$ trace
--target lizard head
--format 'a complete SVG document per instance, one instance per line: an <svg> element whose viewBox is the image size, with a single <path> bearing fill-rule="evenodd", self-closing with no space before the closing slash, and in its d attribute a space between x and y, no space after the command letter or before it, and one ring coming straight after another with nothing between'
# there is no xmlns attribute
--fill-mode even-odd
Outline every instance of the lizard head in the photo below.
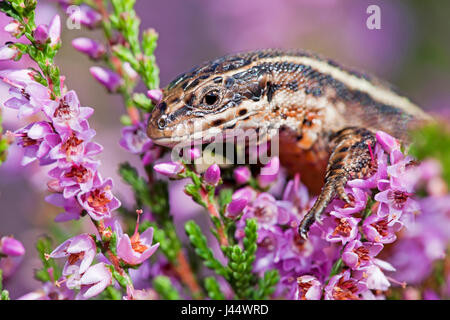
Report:
<svg viewBox="0 0 450 320"><path fill-rule="evenodd" d="M229 56L209 62L178 77L163 90L163 98L152 112L148 123L147 134L155 143L169 147L182 142L202 140L202 143L211 141L219 134L226 134L236 128L245 129L251 127L255 120L252 116L264 106L262 96L264 91L266 75L260 75L256 69L249 69L248 65L252 61L239 56Z"/></svg>

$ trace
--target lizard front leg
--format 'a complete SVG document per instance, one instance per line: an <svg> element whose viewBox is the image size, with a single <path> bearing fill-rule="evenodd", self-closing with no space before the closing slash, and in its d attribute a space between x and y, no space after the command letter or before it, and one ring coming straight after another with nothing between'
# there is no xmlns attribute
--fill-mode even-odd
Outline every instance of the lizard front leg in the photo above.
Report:
<svg viewBox="0 0 450 320"><path fill-rule="evenodd" d="M348 203L352 203L344 189L346 184L349 179L360 178L366 174L370 168L372 159L370 150L370 146L374 147L376 141L374 133L364 128L350 127L342 130L332 135L330 139L333 146L332 152L327 166L325 178L325 183L318 198L313 206L303 219L299 227L299 233L305 240L310 227L315 221L320 222L320 217L331 201L337 196Z"/></svg>

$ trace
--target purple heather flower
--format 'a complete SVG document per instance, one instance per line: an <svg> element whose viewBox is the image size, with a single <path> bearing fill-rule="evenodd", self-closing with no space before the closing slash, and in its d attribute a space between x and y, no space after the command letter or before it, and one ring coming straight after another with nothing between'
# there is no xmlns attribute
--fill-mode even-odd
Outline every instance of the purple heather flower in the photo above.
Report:
<svg viewBox="0 0 450 320"><path fill-rule="evenodd" d="M102 262L90 267L82 276L80 279L80 283L81 287L80 291L76 298L77 299L88 299L93 297L99 294L109 286L112 284L112 276L111 272L104 262Z"/></svg>
<svg viewBox="0 0 450 320"><path fill-rule="evenodd" d="M388 220L388 217L380 217L376 215L372 215L364 220L362 228L364 234L369 241L377 242L386 244L394 242L397 238L395 233L401 229L403 225L400 221L392 221Z"/></svg>
<svg viewBox="0 0 450 320"><path fill-rule="evenodd" d="M139 219L139 213L134 234L130 238L127 234L123 234L121 227L117 222L116 227L118 235L117 250L118 257L130 265L138 265L142 263L146 260L156 251L159 246L159 243L157 243L152 246L153 236L154 231L152 227L148 228L140 235L138 231Z"/></svg>
<svg viewBox="0 0 450 320"><path fill-rule="evenodd" d="M261 187L263 187L263 188L268 186L277 179L280 168L280 161L278 157L274 157L261 169L261 173L258 177L258 181Z"/></svg>
<svg viewBox="0 0 450 320"><path fill-rule="evenodd" d="M144 125L142 123L138 123L131 126L127 126L122 129L122 137L119 142L122 147L128 151L134 154L139 154L147 151L151 148L153 144L150 138L146 134Z"/></svg>
<svg viewBox="0 0 450 320"><path fill-rule="evenodd" d="M359 269L373 264L373 259L383 248L383 244L379 243L362 242L358 240L350 241L345 247L342 256L343 262L353 270Z"/></svg>
<svg viewBox="0 0 450 320"><path fill-rule="evenodd" d="M103 56L106 51L106 49L104 45L92 39L85 37L82 37L72 40L72 46L77 50L87 55L91 58L94 59L98 59Z"/></svg>
<svg viewBox="0 0 450 320"><path fill-rule="evenodd" d="M325 294L325 300L359 300L361 293L368 289L364 283L353 278L351 278L349 269L339 274L332 277L327 285L324 290Z"/></svg>
<svg viewBox="0 0 450 320"><path fill-rule="evenodd" d="M388 154L392 154L390 153L395 150L400 150L400 144L397 139L382 131L377 131L376 136L377 141Z"/></svg>
<svg viewBox="0 0 450 320"><path fill-rule="evenodd" d="M430 289L425 289L423 295L423 299L426 300L441 300L441 299L437 293L434 290Z"/></svg>
<svg viewBox="0 0 450 320"><path fill-rule="evenodd" d="M93 261L96 255L97 248L95 242L89 234L81 234L67 240L58 246L47 258L58 258L67 257L67 261L64 267L63 272L64 277L71 274L72 266L76 265L79 274L83 274L89 267Z"/></svg>
<svg viewBox="0 0 450 320"><path fill-rule="evenodd" d="M93 114L94 110L89 107L81 107L78 97L75 91L71 90L65 94L63 98L58 101L44 106L44 111L49 118L52 119L54 125L58 130L63 131L69 128L79 132L83 132L89 129L89 125L85 121Z"/></svg>
<svg viewBox="0 0 450 320"><path fill-rule="evenodd" d="M90 68L90 71L93 77L100 83L107 88L110 92L114 92L121 86L123 82L121 77L116 73L106 68L94 66Z"/></svg>
<svg viewBox="0 0 450 320"><path fill-rule="evenodd" d="M48 195L45 199L45 201L58 207L64 208L64 212L57 215L54 222L63 222L71 220L77 220L81 217L82 209L76 198L70 198L68 199L64 198L63 194L59 193L55 193Z"/></svg>
<svg viewBox="0 0 450 320"><path fill-rule="evenodd" d="M152 103L156 105L162 100L163 96L163 92L159 89L151 89L153 90L148 90L147 93L148 96L152 102Z"/></svg>
<svg viewBox="0 0 450 320"><path fill-rule="evenodd" d="M91 190L94 185L98 185L102 182L97 170L99 163L98 161L89 160L87 157L86 160L81 163L69 162L60 163L61 165L56 167L49 171L49 176L57 179L59 187L63 189L63 195L66 199L74 197L80 192L87 192Z"/></svg>
<svg viewBox="0 0 450 320"><path fill-rule="evenodd" d="M201 157L202 152L201 149L194 147L190 148L183 149L183 158L186 162L191 163L195 160Z"/></svg>
<svg viewBox="0 0 450 320"><path fill-rule="evenodd" d="M284 210L280 210L277 204L276 200L271 194L267 193L260 193L251 205L247 206L245 210L246 218L256 218L259 226L264 227L270 228L276 224L285 224L289 221L289 217Z"/></svg>
<svg viewBox="0 0 450 320"><path fill-rule="evenodd" d="M345 187L345 192L349 197L352 202L352 204L345 203L341 200L334 201L334 210L344 215L351 215L360 212L366 208L367 201L368 197L367 193L362 189L358 188L354 188L350 189Z"/></svg>
<svg viewBox="0 0 450 320"><path fill-rule="evenodd" d="M239 198L233 200L228 204L227 209L225 215L228 218L232 219L236 219L242 212L248 203L248 200L245 198Z"/></svg>
<svg viewBox="0 0 450 320"><path fill-rule="evenodd" d="M45 106L50 105L54 105L58 103L50 99L50 94L48 88L36 82L30 81L23 86L11 87L9 90L9 92L12 97L4 103L5 107L14 109L19 110L18 114L18 118L30 116L42 110ZM5 77L3 80L5 81Z"/></svg>
<svg viewBox="0 0 450 320"><path fill-rule="evenodd" d="M300 174L296 174L293 180L290 180L286 185L285 189L283 193L282 200L291 202L299 211L304 209L308 206L310 199L308 190L306 186L301 183L300 178Z"/></svg>
<svg viewBox="0 0 450 320"><path fill-rule="evenodd" d="M375 195L374 199L379 202L379 207L377 213L380 217L388 216L392 219L396 220L399 219L402 213L414 213L419 211L419 205L417 201L412 198L413 194L401 189L388 188L388 189L381 192Z"/></svg>
<svg viewBox="0 0 450 320"><path fill-rule="evenodd" d="M297 289L296 300L320 300L322 293L322 284L318 281L316 277L309 275L305 275L297 278Z"/></svg>
<svg viewBox="0 0 450 320"><path fill-rule="evenodd" d="M61 26L61 20L59 15L55 15L50 22L48 28L48 33L50 40L50 44L53 48L54 47L60 42Z"/></svg>
<svg viewBox="0 0 450 320"><path fill-rule="evenodd" d="M205 182L210 185L214 186L217 185L220 180L221 171L219 166L216 164L214 164L209 167L208 167L203 176Z"/></svg>
<svg viewBox="0 0 450 320"><path fill-rule="evenodd" d="M59 280L56 284L54 281L48 281L43 284L42 287L35 291L26 294L16 299L19 300L72 300L74 296L74 292L66 286L61 286L57 283L61 282Z"/></svg>
<svg viewBox="0 0 450 320"><path fill-rule="evenodd" d="M0 60L10 60L16 58L20 52L17 48L16 46L7 45L3 45L5 46L0 47Z"/></svg>
<svg viewBox="0 0 450 320"><path fill-rule="evenodd" d="M254 201L255 200L257 196L257 192L252 188L247 186L248 187L244 187L237 190L233 193L232 198L233 200L241 198L246 198L249 203Z"/></svg>
<svg viewBox="0 0 450 320"><path fill-rule="evenodd" d="M100 153L103 149L103 147L97 143L89 141L95 136L95 131L89 128L89 125L87 121L80 122L80 127L86 129L80 132L73 131L69 128L66 130L60 131L59 143L50 150L49 154L51 159L60 160L59 166L64 166L61 161L65 160L66 162L70 161L79 163L84 162L86 157L90 157Z"/></svg>
<svg viewBox="0 0 450 320"><path fill-rule="evenodd" d="M341 242L344 244L353 240L357 238L358 234L358 230L357 225L361 219L347 216L341 213L336 211L330 212L330 216L325 218L323 224L321 228L325 231L326 235L325 237L327 241L332 242Z"/></svg>
<svg viewBox="0 0 450 320"><path fill-rule="evenodd" d="M25 127L16 131L15 136L20 140L16 143L24 148L24 155L21 162L22 165L26 165L38 159L41 165L43 165L51 163L55 161L49 158L49 151L59 143L59 136L55 133L50 123L43 121L31 123Z"/></svg>
<svg viewBox="0 0 450 320"><path fill-rule="evenodd" d="M250 179L251 177L251 173L250 169L246 166L240 166L235 169L233 173L233 176L237 184L243 184L247 183Z"/></svg>
<svg viewBox="0 0 450 320"><path fill-rule="evenodd" d="M165 176L173 178L177 176L180 173L184 171L184 167L181 163L177 162L160 162L162 163L155 164L153 168L157 172Z"/></svg>
<svg viewBox="0 0 450 320"><path fill-rule="evenodd" d="M275 268L275 264L279 263L279 256L276 254L279 252L280 244L283 238L283 231L279 226L275 226L270 229L258 227L258 237L257 241L258 247L256 254L256 259L254 263L254 272L263 272L271 268Z"/></svg>
<svg viewBox="0 0 450 320"><path fill-rule="evenodd" d="M395 271L395 268L388 263L384 261L378 259L374 259L374 264L369 265L354 272L354 277L360 279L365 283L368 289L372 290L376 290L387 291L391 284L388 279L385 275L382 270L383 269L387 271Z"/></svg>
<svg viewBox="0 0 450 320"><path fill-rule="evenodd" d="M89 6L84 4L79 5L79 10L74 10L74 11L69 17L72 21L81 23L89 28L93 28L97 26L100 22L102 18L101 14L93 9Z"/></svg>
<svg viewBox="0 0 450 320"><path fill-rule="evenodd" d="M12 237L6 236L5 236L0 239L0 253L5 255L14 257L21 256L25 254L25 249L21 242L17 240Z"/></svg>
<svg viewBox="0 0 450 320"><path fill-rule="evenodd" d="M120 202L112 193L112 180L109 178L101 184L97 186L94 186L94 188L87 192L78 194L77 198L81 206L85 209L92 219L97 220L97 221L102 219L111 217L111 212L116 209L120 207Z"/></svg>
<svg viewBox="0 0 450 320"><path fill-rule="evenodd" d="M48 26L44 24L40 24L42 25L38 25L34 31L33 35L35 40L39 43L41 44L45 44L49 38Z"/></svg>

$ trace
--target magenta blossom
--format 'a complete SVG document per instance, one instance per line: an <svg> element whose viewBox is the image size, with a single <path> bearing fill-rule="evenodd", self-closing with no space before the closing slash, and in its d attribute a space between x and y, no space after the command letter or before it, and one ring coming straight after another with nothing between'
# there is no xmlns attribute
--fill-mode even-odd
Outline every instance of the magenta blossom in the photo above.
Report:
<svg viewBox="0 0 450 320"><path fill-rule="evenodd" d="M49 195L45 198L46 202L47 202L56 206L64 208L64 212L58 214L56 218L55 217L55 222L63 222L71 220L78 220L81 216L82 211L83 209L78 202L76 198L64 198L63 194L59 193L54 193Z"/></svg>
<svg viewBox="0 0 450 320"><path fill-rule="evenodd" d="M87 55L91 58L94 59L98 59L103 56L106 51L106 49L103 44L100 43L92 39L84 37L80 37L73 40L72 41L72 46L77 50Z"/></svg>
<svg viewBox="0 0 450 320"><path fill-rule="evenodd" d="M367 290L367 286L362 282L350 277L350 271L347 270L339 274L332 277L327 285L324 290L325 294L325 300L357 300L361 299L360 294Z"/></svg>
<svg viewBox="0 0 450 320"><path fill-rule="evenodd" d="M5 236L0 239L0 254L1 254L14 257L21 256L25 254L25 249L21 242L17 240L12 237Z"/></svg>
<svg viewBox="0 0 450 320"><path fill-rule="evenodd" d="M214 186L217 185L220 180L221 172L220 167L216 164L212 164L214 165L209 166L205 172L203 176L205 182L210 185Z"/></svg>
<svg viewBox="0 0 450 320"><path fill-rule="evenodd" d="M80 279L80 291L76 298L77 299L88 299L93 297L103 292L106 288L112 284L112 276L111 272L105 263L102 262L90 267L82 276Z"/></svg>
<svg viewBox="0 0 450 320"><path fill-rule="evenodd" d="M110 92L114 92L122 85L123 81L121 77L116 73L108 69L101 67L100 67L95 66L90 68L90 71L93 77L100 83L107 88Z"/></svg>
<svg viewBox="0 0 450 320"><path fill-rule="evenodd" d="M267 187L277 179L280 169L280 161L278 157L274 157L261 169L261 173L258 177L258 181L261 187Z"/></svg>
<svg viewBox="0 0 450 320"><path fill-rule="evenodd" d="M180 173L184 171L184 168L182 164L178 162L160 162L162 163L155 164L153 168L157 172L165 176L173 178L177 176Z"/></svg>
<svg viewBox="0 0 450 320"><path fill-rule="evenodd" d="M246 166L243 166L236 168L233 173L233 176L237 184L243 184L247 183L250 179L251 178L251 174L250 169Z"/></svg>
<svg viewBox="0 0 450 320"><path fill-rule="evenodd" d="M373 264L373 259L383 248L383 244L379 243L362 242L358 240L355 240L348 243L345 247L342 256L343 262L353 270L368 266Z"/></svg>
<svg viewBox="0 0 450 320"><path fill-rule="evenodd" d="M130 265L138 265L142 263L146 260L156 251L159 246L159 243L152 245L154 229L151 227L146 230L140 235L138 231L139 219L139 212L135 231L131 238L127 234L123 234L122 230L119 224L116 224L116 230L118 234L117 251L117 256Z"/></svg>
<svg viewBox="0 0 450 320"><path fill-rule="evenodd" d="M86 211L90 216L93 219L98 221L102 219L111 217L111 212L116 209L120 207L121 203L112 193L112 180L109 178L101 184L93 187L90 191L84 193L80 193L76 196L80 204Z"/></svg>
<svg viewBox="0 0 450 320"><path fill-rule="evenodd" d="M353 240L358 237L358 230L357 226L361 219L347 216L343 214L336 211L330 212L330 216L325 218L323 224L324 225L320 227L325 231L326 235L325 237L327 241L332 242L340 242L344 244Z"/></svg>
<svg viewBox="0 0 450 320"><path fill-rule="evenodd" d="M92 237L88 234L82 234L67 240L58 246L51 254L46 257L48 258L59 258L66 257L68 258L63 270L63 275L68 275L72 273L69 269L73 269L70 267L76 264L78 273L82 274L86 271L93 261L96 255L96 245Z"/></svg>
<svg viewBox="0 0 450 320"><path fill-rule="evenodd" d="M376 215L372 215L364 220L362 228L364 234L369 241L377 242L382 243L391 243L395 241L397 237L395 233L401 229L403 225L400 221L389 221L387 217L380 217Z"/></svg>
<svg viewBox="0 0 450 320"><path fill-rule="evenodd" d="M316 277L309 275L305 275L297 278L297 289L296 300L320 300L322 293L322 284L318 281Z"/></svg>
<svg viewBox="0 0 450 320"><path fill-rule="evenodd" d="M50 159L49 154L50 150L58 144L60 140L59 136L55 133L50 123L43 121L31 123L25 127L16 131L15 135L19 140L17 144L24 148L24 155L21 162L22 165L26 165L38 159L41 165L45 165L54 162L54 160Z"/></svg>
<svg viewBox="0 0 450 320"><path fill-rule="evenodd" d="M122 137L119 142L122 147L128 151L134 154L139 154L144 152L148 150L152 145L152 141L147 135L145 131L145 127L142 123L138 123L131 126L127 126L122 129Z"/></svg>

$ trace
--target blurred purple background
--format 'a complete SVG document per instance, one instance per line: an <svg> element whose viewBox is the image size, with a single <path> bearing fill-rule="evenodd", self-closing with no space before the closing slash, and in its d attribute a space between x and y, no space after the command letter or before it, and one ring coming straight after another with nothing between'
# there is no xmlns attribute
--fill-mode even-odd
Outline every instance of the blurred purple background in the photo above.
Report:
<svg viewBox="0 0 450 320"><path fill-rule="evenodd" d="M156 56L161 72L161 86L164 86L179 74L206 60L230 53L252 49L273 47L286 48L300 48L312 50L351 66L360 68L388 80L425 109L432 110L444 110L450 108L450 95L448 90L450 83L450 42L448 36L448 3L437 1L426 6L423 1L299 0L201 0L193 1L179 0L157 1L140 0L137 4L137 11L141 18L143 28L154 27L160 35ZM31 165L25 168L19 166L20 150L12 146L6 163L0 167L0 235L12 235L24 242L27 253L16 275L5 283L13 299L37 287L39 283L33 279L33 269L40 266L34 247L37 236L52 231L56 235L69 231L74 234L73 222L56 226L52 221L59 210L43 201L46 194L46 169ZM120 180L116 172L119 163L127 160L139 167L139 161L119 146L121 124L118 118L124 113L120 97L107 94L104 88L92 79L88 69L94 63L71 48L70 41L76 37L87 36L101 40L101 33L84 30L69 30L64 27L62 36L63 46L56 60L67 78L66 83L69 88L77 91L83 105L93 106L96 110L90 124L97 132L96 140L104 146L101 171L104 176L112 176L115 182L116 193L126 205L131 203L131 191ZM185 219L198 213L199 208L182 194L182 184L178 182L171 188L172 211L178 219ZM366 26L366 9L372 3L381 7L381 30L369 30ZM39 1L38 22L47 22L58 10L53 1ZM4 128L15 130L24 124L17 121L15 113L4 109ZM30 62L25 60L19 64L1 63L0 68L17 68ZM7 87L0 86L0 101L5 102L7 94ZM6 32L0 31L0 37L3 42L12 40ZM0 20L1 31L9 19L1 15Z"/></svg>

